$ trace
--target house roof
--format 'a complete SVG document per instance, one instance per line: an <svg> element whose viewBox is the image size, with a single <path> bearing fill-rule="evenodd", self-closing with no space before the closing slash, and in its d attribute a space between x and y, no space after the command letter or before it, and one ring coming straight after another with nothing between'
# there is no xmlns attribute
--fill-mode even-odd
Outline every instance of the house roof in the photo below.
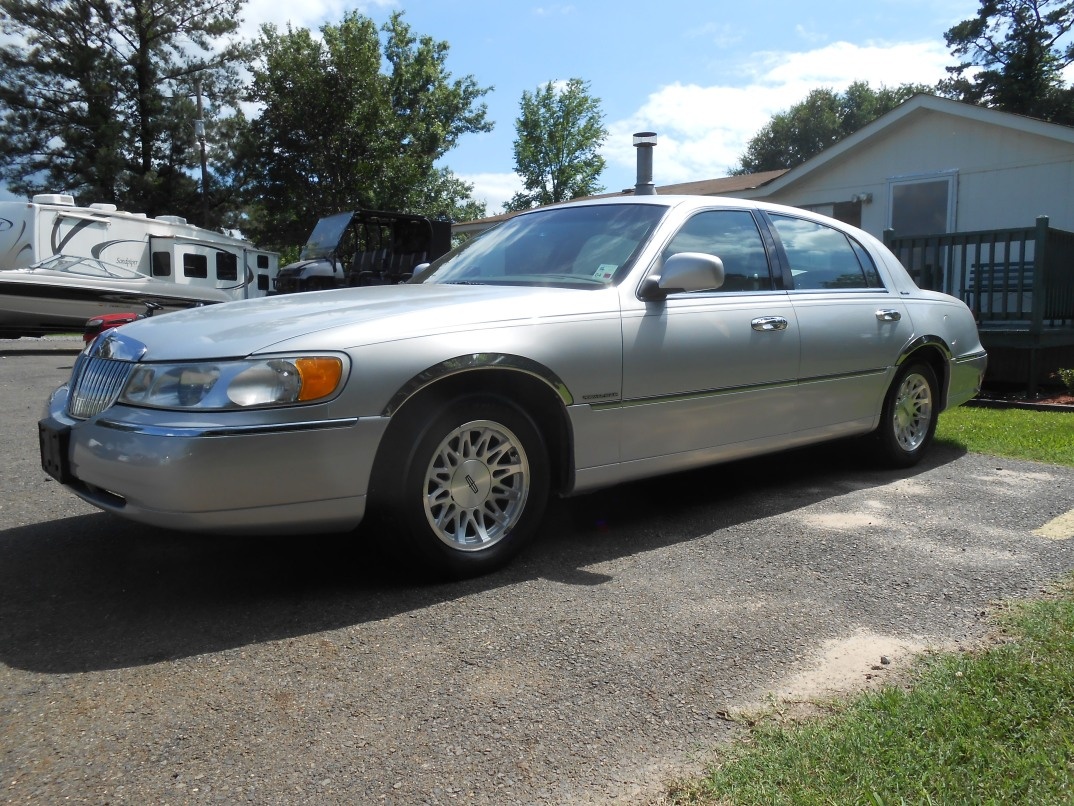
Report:
<svg viewBox="0 0 1074 806"><path fill-rule="evenodd" d="M793 184L808 175L835 163L860 148L869 141L898 127L930 114L942 114L976 122L1008 128L1025 133L1058 140L1074 145L1074 128L927 94L919 94L803 163L783 173L760 189L742 189L742 195L754 198L769 195Z"/></svg>

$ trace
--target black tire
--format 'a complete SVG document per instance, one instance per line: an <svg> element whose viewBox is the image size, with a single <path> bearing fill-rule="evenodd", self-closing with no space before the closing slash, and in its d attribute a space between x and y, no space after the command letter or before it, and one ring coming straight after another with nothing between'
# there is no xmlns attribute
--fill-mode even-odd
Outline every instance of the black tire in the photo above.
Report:
<svg viewBox="0 0 1074 806"><path fill-rule="evenodd" d="M932 441L939 412L938 384L935 372L928 364L918 361L909 363L898 370L885 398L880 423L876 433L884 463L890 466L902 468L913 466L923 457Z"/></svg>
<svg viewBox="0 0 1074 806"><path fill-rule="evenodd" d="M391 447L398 451L390 465L388 484L389 517L400 533L390 538L404 540L405 555L417 565L419 571L439 577L462 578L491 572L511 559L536 532L544 513L549 492L549 462L545 443L534 421L520 408L506 399L487 395L467 395L453 399L431 412L423 428L407 431L418 434L406 445L396 444Z"/></svg>

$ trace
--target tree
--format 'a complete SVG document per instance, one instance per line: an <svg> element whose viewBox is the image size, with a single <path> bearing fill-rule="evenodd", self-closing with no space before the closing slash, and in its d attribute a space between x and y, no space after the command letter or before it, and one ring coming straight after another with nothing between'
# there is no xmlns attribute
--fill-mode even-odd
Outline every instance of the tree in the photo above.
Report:
<svg viewBox="0 0 1074 806"><path fill-rule="evenodd" d="M740 157L740 165L733 173L742 174L795 167L848 136L918 93L929 92L930 88L920 85L905 84L895 88L882 87L875 91L865 82L854 82L842 94L826 88L812 90L805 100L774 116L748 143L746 152Z"/></svg>
<svg viewBox="0 0 1074 806"><path fill-rule="evenodd" d="M471 75L453 82L445 64L449 44L415 36L398 12L380 29L386 36L383 44L374 22L352 11L338 25L323 25L319 41L306 29L279 31L272 25L264 26L248 99L262 108L241 137L234 173L251 200L249 221L244 227L258 242L281 247L303 241L319 217L358 207L450 217L481 217L485 209L468 199L473 188L436 163L466 133L492 130L480 98L490 90L479 87Z"/></svg>
<svg viewBox="0 0 1074 806"><path fill-rule="evenodd" d="M239 84L236 65L249 57L247 50L240 42L223 41L238 29L241 0L9 0L0 0L0 27L9 40L0 52L0 174L13 191L28 194L45 190L66 190L80 202L104 201L153 215L169 211L200 219L201 199L194 173L199 163L193 135L196 84L207 99L208 124L235 99Z"/></svg>
<svg viewBox="0 0 1074 806"><path fill-rule="evenodd" d="M751 139L740 161L739 174L793 167L802 163L891 110L917 93L930 91L927 86L907 84L893 89L884 87L874 91L866 82L854 82L842 94L826 88L812 90L805 100L774 116L767 125Z"/></svg>
<svg viewBox="0 0 1074 806"><path fill-rule="evenodd" d="M524 91L520 102L521 112L516 121L517 136L514 145L516 172L523 178L525 191L516 194L505 206L506 211L515 211L599 193L604 189L597 181L605 166L605 160L598 152L607 135L599 100L589 94L589 83L573 77L562 86L550 82L532 93Z"/></svg>
<svg viewBox="0 0 1074 806"><path fill-rule="evenodd" d="M1074 90L1066 86L1062 76L1063 69L1074 62L1074 44L1068 36L1074 26L1074 2L1059 2L1055 0L981 0L977 15L950 28L944 36L954 55L962 59L957 65L947 68L952 77L941 85L946 94L964 101L1058 123L1074 124Z"/></svg>

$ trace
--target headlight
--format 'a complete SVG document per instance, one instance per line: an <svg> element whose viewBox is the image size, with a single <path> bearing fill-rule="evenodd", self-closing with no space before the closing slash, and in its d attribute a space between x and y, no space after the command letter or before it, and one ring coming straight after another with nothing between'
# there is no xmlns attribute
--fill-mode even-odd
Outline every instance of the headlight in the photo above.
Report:
<svg viewBox="0 0 1074 806"><path fill-rule="evenodd" d="M302 356L214 362L198 362L171 364L142 364L135 368L119 398L119 402L135 406L175 409L231 409L301 404L322 401L334 395L343 384L345 363L339 356Z"/></svg>

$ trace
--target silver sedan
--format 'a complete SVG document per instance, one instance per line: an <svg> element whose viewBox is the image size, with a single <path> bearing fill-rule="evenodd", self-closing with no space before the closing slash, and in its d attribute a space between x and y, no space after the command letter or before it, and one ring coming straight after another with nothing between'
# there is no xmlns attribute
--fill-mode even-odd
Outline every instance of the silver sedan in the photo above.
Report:
<svg viewBox="0 0 1074 806"><path fill-rule="evenodd" d="M939 412L976 395L987 363L972 315L959 299L919 289L884 245L860 230L802 210L727 198L647 196L572 203L519 214L427 266L408 284L347 289L229 303L145 319L103 334L79 357L68 384L53 393L40 426L42 466L77 495L104 510L154 526L209 532L305 532L349 530L374 511L393 525L383 531L416 563L450 577L483 573L507 561L536 532L549 496L575 494L622 482L854 435L873 435L877 458L901 468L917 462L930 444Z"/></svg>

